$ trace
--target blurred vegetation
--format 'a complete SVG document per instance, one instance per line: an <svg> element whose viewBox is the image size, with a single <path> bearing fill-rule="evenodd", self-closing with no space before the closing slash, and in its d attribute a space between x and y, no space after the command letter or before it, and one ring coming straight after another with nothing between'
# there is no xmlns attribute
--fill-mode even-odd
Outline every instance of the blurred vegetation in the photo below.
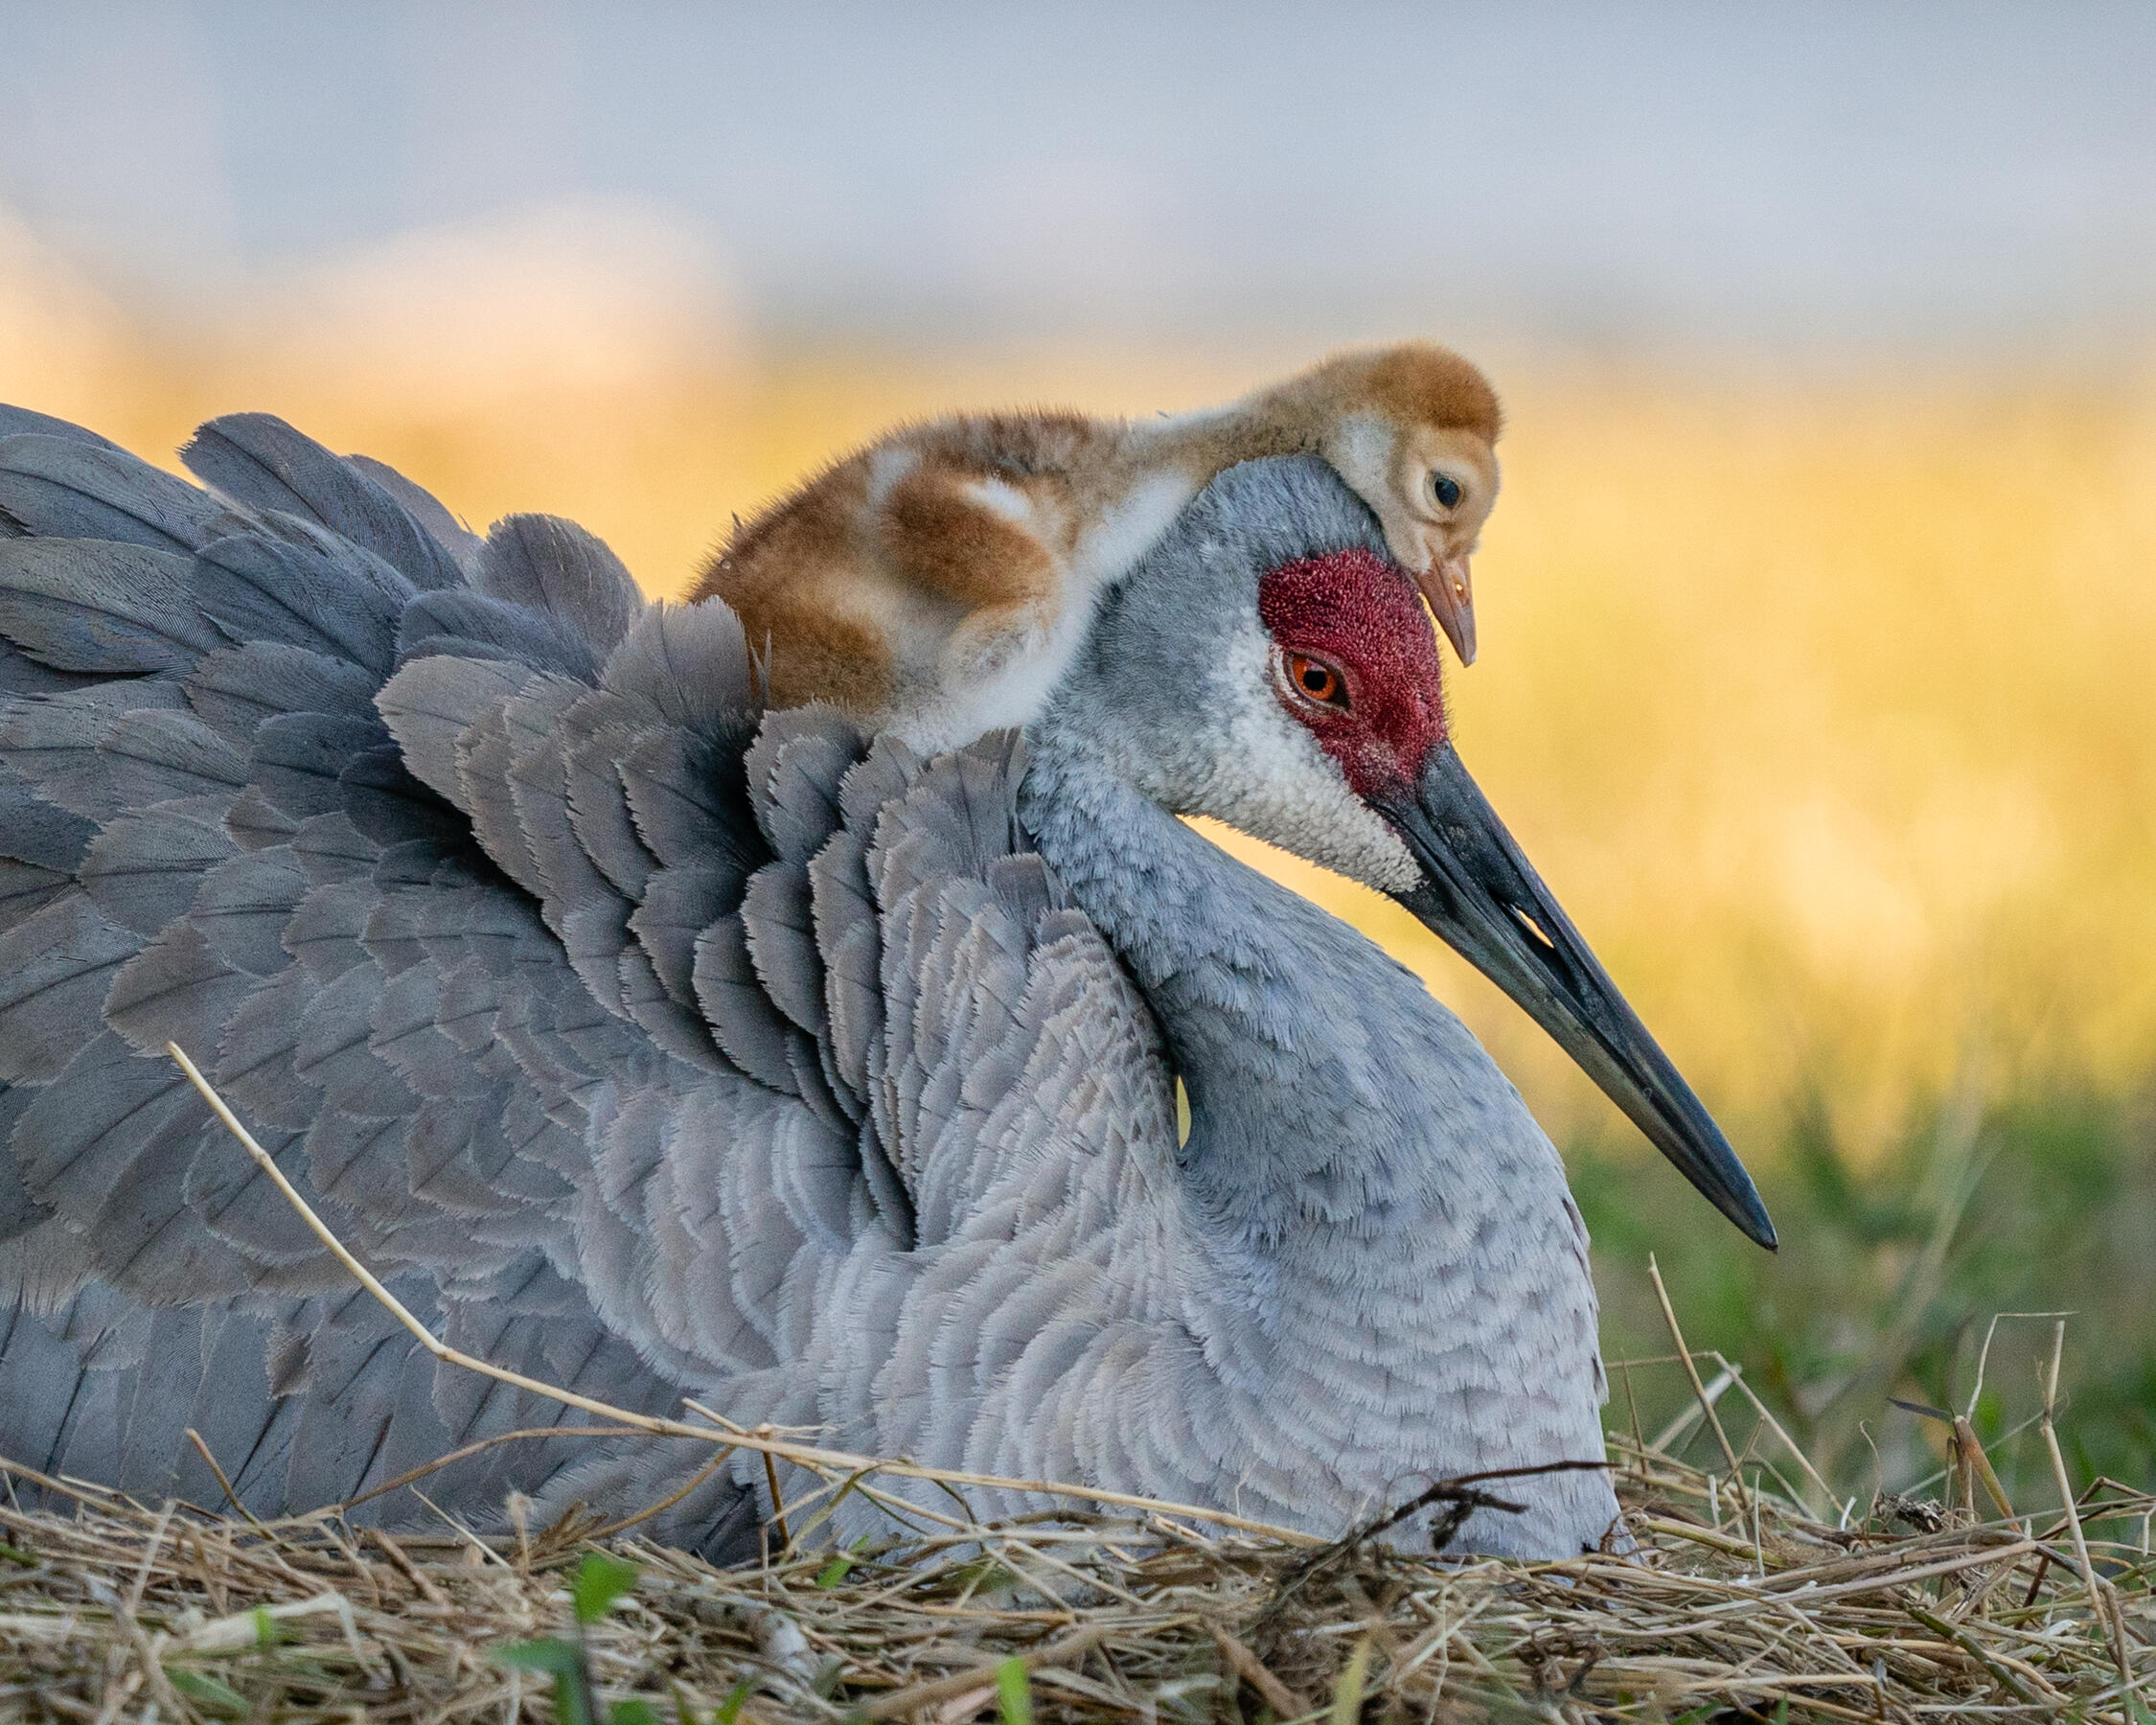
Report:
<svg viewBox="0 0 2156 1725"><path fill-rule="evenodd" d="M1944 1465L1946 1427L1893 1406L1891 1398L1964 1412L1989 1327L1997 1313L2068 1313L2058 1427L2075 1473L2143 1483L2156 1477L2156 1092L2125 1096L2061 1089L1986 1103L1972 1087L1913 1110L1892 1152L1865 1162L1852 1156L1817 1094L1792 1108L1778 1141L1751 1151L1782 1243L1775 1255L1752 1246L1647 1153L1591 1137L1567 1157L1591 1232L1614 1391L1608 1419L1620 1430L1635 1414L1651 1433L1691 1403L1691 1391L1670 1368L1637 1371L1630 1395L1615 1361L1671 1355L1673 1345L1646 1271L1650 1253L1659 1263L1689 1347L1728 1355L1840 1493L1905 1488ZM2042 1404L2036 1368L2050 1358L2053 1322L2009 1318L1994 1337L1973 1421L2015 1504L2055 1501L2048 1464L2030 1423ZM1691 1459L1711 1465L1712 1439L1698 1432Z"/></svg>

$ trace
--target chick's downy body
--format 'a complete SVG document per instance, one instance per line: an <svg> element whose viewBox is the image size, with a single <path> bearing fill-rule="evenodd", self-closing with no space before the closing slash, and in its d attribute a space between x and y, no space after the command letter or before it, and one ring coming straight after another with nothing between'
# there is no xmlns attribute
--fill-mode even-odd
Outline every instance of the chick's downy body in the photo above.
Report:
<svg viewBox="0 0 2156 1725"><path fill-rule="evenodd" d="M1482 373L1448 349L1416 343L1342 356L1227 405L1144 423L1044 411L962 415L900 427L836 464L742 526L706 569L695 596L723 598L741 616L753 648L768 656L774 702L828 701L871 728L895 730L916 747L945 747L1033 718L1067 666L1101 589L1135 564L1198 491L1237 462L1302 451L1322 456L1377 515L1393 556L1413 574L1463 662L1476 652L1468 558L1497 494L1500 404Z"/></svg>

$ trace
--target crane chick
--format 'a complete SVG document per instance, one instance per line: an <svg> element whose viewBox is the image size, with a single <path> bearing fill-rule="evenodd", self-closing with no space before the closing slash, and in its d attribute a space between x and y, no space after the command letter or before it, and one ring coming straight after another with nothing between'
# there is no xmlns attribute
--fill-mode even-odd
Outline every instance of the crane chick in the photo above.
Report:
<svg viewBox="0 0 2156 1725"><path fill-rule="evenodd" d="M722 597L768 657L773 704L830 702L871 729L893 729L918 748L950 748L996 727L1026 724L1069 664L1104 586L1135 564L1191 498L1223 471L1246 460L1301 452L1320 454L1376 514L1394 558L1413 574L1463 664L1476 656L1469 558L1497 495L1501 405L1481 371L1451 350L1420 341L1341 356L1227 405L1142 423L1055 412L964 414L901 426L835 464L743 525L704 570L694 597Z"/></svg>

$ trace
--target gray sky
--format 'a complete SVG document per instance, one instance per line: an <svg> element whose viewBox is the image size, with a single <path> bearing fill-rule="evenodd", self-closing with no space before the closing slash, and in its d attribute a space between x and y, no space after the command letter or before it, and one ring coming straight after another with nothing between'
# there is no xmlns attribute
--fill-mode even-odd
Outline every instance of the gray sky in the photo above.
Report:
<svg viewBox="0 0 2156 1725"><path fill-rule="evenodd" d="M1349 334L1399 324L1601 342L2099 351L2156 347L2156 5L1429 5L739 6L218 3L215 0L0 4L0 207L126 291L187 299L251 291L407 231L549 205L627 201L708 255L757 329L837 325L903 335L1171 334L1200 327Z"/></svg>

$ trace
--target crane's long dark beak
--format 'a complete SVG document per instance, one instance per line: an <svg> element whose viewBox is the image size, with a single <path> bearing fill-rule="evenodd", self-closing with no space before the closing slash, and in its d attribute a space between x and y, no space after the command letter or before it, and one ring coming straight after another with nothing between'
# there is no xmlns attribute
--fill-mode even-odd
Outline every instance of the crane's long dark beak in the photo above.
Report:
<svg viewBox="0 0 2156 1725"><path fill-rule="evenodd" d="M1772 1250L1777 1233L1751 1177L1709 1115L1621 996L1474 783L1449 743L1431 757L1413 793L1380 810L1402 837L1423 871L1424 881L1398 900L1506 993L1552 1037L1707 1198L1751 1239Z"/></svg>

